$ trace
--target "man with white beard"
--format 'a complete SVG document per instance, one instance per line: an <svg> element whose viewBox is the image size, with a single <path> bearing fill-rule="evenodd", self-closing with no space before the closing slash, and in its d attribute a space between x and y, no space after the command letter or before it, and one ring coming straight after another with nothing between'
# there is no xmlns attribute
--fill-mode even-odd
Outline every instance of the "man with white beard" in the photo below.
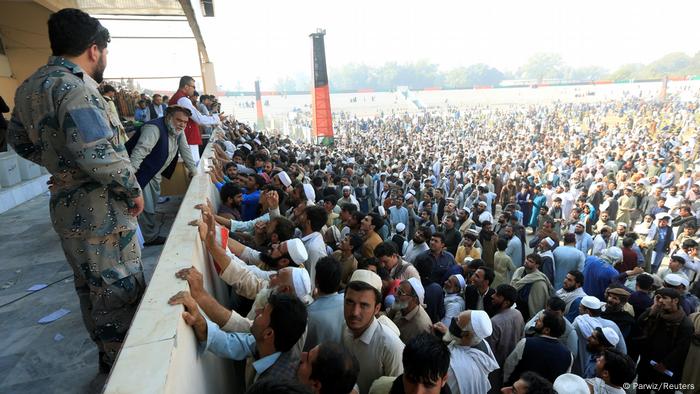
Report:
<svg viewBox="0 0 700 394"><path fill-rule="evenodd" d="M131 163L136 170L136 177L143 191L144 203L144 210L138 218L139 225L145 241L144 246L159 245L164 243L166 238L159 236L155 213L160 191L161 174L168 179L174 172L178 159L178 155L182 155L186 167L191 177L196 173L196 166L184 134L184 130L191 113L189 109L178 106L169 106L165 112L165 116L148 122L139 129L125 145L130 156Z"/></svg>
<svg viewBox="0 0 700 394"><path fill-rule="evenodd" d="M448 327L440 322L434 325L435 330L443 334L445 339L450 341L449 347L450 351L450 365L447 384L453 394L464 394L468 393L485 394L492 388L487 375L499 368L492 351L485 339L491 335L492 331L491 320L486 312L478 310L467 310L454 317Z"/></svg>

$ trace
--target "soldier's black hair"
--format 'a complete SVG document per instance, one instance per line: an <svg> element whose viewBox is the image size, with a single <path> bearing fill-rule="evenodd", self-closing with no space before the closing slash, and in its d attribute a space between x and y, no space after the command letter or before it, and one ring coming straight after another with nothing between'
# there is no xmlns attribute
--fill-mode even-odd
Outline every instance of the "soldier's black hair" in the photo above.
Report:
<svg viewBox="0 0 700 394"><path fill-rule="evenodd" d="M49 38L53 56L79 56L94 44L101 50L107 47L110 40L110 35L108 30L101 25L99 21L81 10L70 8L66 8L52 14L48 21Z"/></svg>

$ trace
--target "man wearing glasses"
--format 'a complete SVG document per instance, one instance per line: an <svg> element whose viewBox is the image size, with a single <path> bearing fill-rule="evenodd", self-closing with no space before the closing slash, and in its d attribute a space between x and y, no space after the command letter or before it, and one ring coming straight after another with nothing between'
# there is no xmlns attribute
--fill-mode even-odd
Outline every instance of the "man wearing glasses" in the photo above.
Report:
<svg viewBox="0 0 700 394"><path fill-rule="evenodd" d="M223 114L215 115L203 115L192 103L190 99L195 93L195 79L189 76L182 76L180 80L178 91L173 94L168 103L170 105L178 105L187 109L192 113L185 129L185 135L193 157L197 164L200 158L199 151L199 147L202 143L202 138L199 129L199 125L208 126L218 125L225 117Z"/></svg>

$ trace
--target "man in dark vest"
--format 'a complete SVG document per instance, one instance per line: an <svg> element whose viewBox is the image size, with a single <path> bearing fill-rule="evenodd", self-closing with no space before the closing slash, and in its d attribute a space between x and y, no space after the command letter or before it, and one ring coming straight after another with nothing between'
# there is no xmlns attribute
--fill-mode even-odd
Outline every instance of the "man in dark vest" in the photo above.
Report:
<svg viewBox="0 0 700 394"><path fill-rule="evenodd" d="M178 160L178 156L182 155L186 167L192 176L197 170L184 134L184 131L191 113L188 109L178 106L171 106L166 109L165 117L149 121L140 128L125 145L129 153L133 167L137 170L136 177L143 191L144 197L144 210L138 219L141 230L145 241L144 246L159 245L165 243L165 238L159 236L155 213L160 190L161 175L170 178L174 171Z"/></svg>
<svg viewBox="0 0 700 394"><path fill-rule="evenodd" d="M147 107L149 111L149 120L154 120L161 117L164 117L167 106L163 101L162 95L155 93L152 98L152 101Z"/></svg>
<svg viewBox="0 0 700 394"><path fill-rule="evenodd" d="M541 315L535 326L538 336L521 339L507 359L503 368L505 386L509 386L519 379L520 375L527 371L536 372L552 383L559 375L570 372L573 362L573 354L557 340L565 332L565 324L562 317L555 312L546 310Z"/></svg>

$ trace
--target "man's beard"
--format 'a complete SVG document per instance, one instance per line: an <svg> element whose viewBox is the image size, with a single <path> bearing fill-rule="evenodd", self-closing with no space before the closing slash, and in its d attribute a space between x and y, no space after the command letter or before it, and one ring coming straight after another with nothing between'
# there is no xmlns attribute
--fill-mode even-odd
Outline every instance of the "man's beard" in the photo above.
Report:
<svg viewBox="0 0 700 394"><path fill-rule="evenodd" d="M586 346L587 351L592 354L598 354L600 350L594 347L590 345L592 344L587 343Z"/></svg>
<svg viewBox="0 0 700 394"><path fill-rule="evenodd" d="M99 84L103 82L103 75L106 68L106 62L103 55L101 53L99 59L98 57L98 62L93 72L92 78Z"/></svg>
<svg viewBox="0 0 700 394"><path fill-rule="evenodd" d="M579 231L580 230L576 230L574 231L576 235L577 233L578 235L583 234L584 231L583 230Z"/></svg>
<svg viewBox="0 0 700 394"><path fill-rule="evenodd" d="M576 287L574 286L569 287L563 286L562 288L565 292L569 292L569 293L574 291L575 289L576 291Z"/></svg>
<svg viewBox="0 0 700 394"><path fill-rule="evenodd" d="M172 121L169 121L168 123L170 130L172 130L173 133L177 135L181 134L184 130L182 129L178 129Z"/></svg>
<svg viewBox="0 0 700 394"><path fill-rule="evenodd" d="M279 268L279 262L282 258L283 257L273 258L269 253L265 252L261 252L259 256L260 260L264 263L270 268L275 269Z"/></svg>

